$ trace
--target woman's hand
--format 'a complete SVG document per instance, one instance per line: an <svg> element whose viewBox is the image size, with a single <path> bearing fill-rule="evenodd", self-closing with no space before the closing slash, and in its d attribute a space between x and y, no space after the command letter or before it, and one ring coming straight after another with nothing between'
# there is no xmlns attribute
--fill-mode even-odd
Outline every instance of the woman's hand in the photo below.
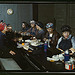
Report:
<svg viewBox="0 0 75 75"><path fill-rule="evenodd" d="M12 55L13 55L17 54L15 52L11 50L9 53Z"/></svg>
<svg viewBox="0 0 75 75"><path fill-rule="evenodd" d="M20 34L23 32L21 31L17 32Z"/></svg>
<svg viewBox="0 0 75 75"><path fill-rule="evenodd" d="M16 41L19 39L15 38L12 40L16 42Z"/></svg>
<svg viewBox="0 0 75 75"><path fill-rule="evenodd" d="M22 37L20 37L19 36L18 41L21 41L22 39Z"/></svg>
<svg viewBox="0 0 75 75"><path fill-rule="evenodd" d="M37 38L35 37L33 37L33 40L37 40Z"/></svg>
<svg viewBox="0 0 75 75"><path fill-rule="evenodd" d="M68 49L72 51L73 54L75 51L75 49L73 48Z"/></svg>
<svg viewBox="0 0 75 75"><path fill-rule="evenodd" d="M36 37L32 37L29 39L33 40L37 40L37 38Z"/></svg>
<svg viewBox="0 0 75 75"><path fill-rule="evenodd" d="M51 43L51 39L47 39L45 38L42 40L46 41L50 41Z"/></svg>
<svg viewBox="0 0 75 75"><path fill-rule="evenodd" d="M42 39L45 41L46 41L46 38Z"/></svg>
<svg viewBox="0 0 75 75"><path fill-rule="evenodd" d="M60 51L64 52L62 49L58 48L59 51L60 49Z"/></svg>

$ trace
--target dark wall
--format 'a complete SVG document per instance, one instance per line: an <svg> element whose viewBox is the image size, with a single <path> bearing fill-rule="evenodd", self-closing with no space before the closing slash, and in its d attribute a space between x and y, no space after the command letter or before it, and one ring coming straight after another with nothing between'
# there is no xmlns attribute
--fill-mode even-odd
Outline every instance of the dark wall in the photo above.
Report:
<svg viewBox="0 0 75 75"><path fill-rule="evenodd" d="M26 21L28 24L29 22L33 17L32 10L32 4L0 4L0 20L4 20L6 23L7 24L12 24L10 25L14 28L12 29L15 30L19 31L21 28L21 23L22 21ZM12 15L8 15L7 13L7 9L11 9L9 8L13 9L14 13Z"/></svg>
<svg viewBox="0 0 75 75"><path fill-rule="evenodd" d="M60 32L62 30L60 29L62 25L70 25L72 29L72 34L75 35L75 4L55 4L54 7L54 13L56 14L54 14L56 21L56 29Z"/></svg>
<svg viewBox="0 0 75 75"><path fill-rule="evenodd" d="M51 21L52 22L54 22L54 5L52 4L38 4L38 20L42 22L43 22L44 26L45 26L45 24Z"/></svg>
<svg viewBox="0 0 75 75"><path fill-rule="evenodd" d="M42 22L43 22L43 23L45 27L46 23L50 22L54 22L56 27L56 29L60 34L61 29L60 29L62 25L68 24L69 25L72 27L73 33L75 35L74 29L75 31L75 24L74 26L75 22L75 4L37 4L39 5L35 4L0 4L0 20L4 19L3 20L7 23L6 24L10 23L13 28L13 30L15 30L19 31L21 28L21 23L22 21L26 21L28 24L30 20L33 19L38 20ZM13 9L14 13L15 14L9 15L7 13L7 9L11 9L9 8Z"/></svg>
<svg viewBox="0 0 75 75"><path fill-rule="evenodd" d="M68 23L67 20L68 15L67 10L67 5L65 4L54 4L54 15L56 22L56 29L60 34L61 32L61 27L62 25L66 25Z"/></svg>
<svg viewBox="0 0 75 75"><path fill-rule="evenodd" d="M36 21L38 21L38 4L33 4L32 9L33 7L33 19Z"/></svg>
<svg viewBox="0 0 75 75"><path fill-rule="evenodd" d="M26 22L29 24L30 20L34 19L33 18L33 9L32 11L33 7L32 9L32 4L18 4L17 7L17 14L18 12L17 19L18 19L17 22L18 20L17 27L18 25L20 29L21 23L21 22L25 21Z"/></svg>
<svg viewBox="0 0 75 75"><path fill-rule="evenodd" d="M38 20L42 21L44 24L44 25L48 22L53 21L55 23L56 29L59 33L61 33L61 29L60 29L62 25L70 25L72 29L73 33L72 31L72 34L75 35L75 4L38 4Z"/></svg>

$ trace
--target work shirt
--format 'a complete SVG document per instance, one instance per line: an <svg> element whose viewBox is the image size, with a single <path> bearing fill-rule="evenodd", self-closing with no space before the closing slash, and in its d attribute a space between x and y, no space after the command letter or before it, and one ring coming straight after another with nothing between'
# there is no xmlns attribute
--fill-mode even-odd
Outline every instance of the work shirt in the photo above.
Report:
<svg viewBox="0 0 75 75"><path fill-rule="evenodd" d="M21 28L23 29L20 31L25 32L29 29L27 28Z"/></svg>
<svg viewBox="0 0 75 75"><path fill-rule="evenodd" d="M36 38L39 39L43 40L44 36L45 33L43 29L41 30L39 30L37 34Z"/></svg>
<svg viewBox="0 0 75 75"><path fill-rule="evenodd" d="M7 34L5 34L0 31L0 57L6 57L7 56L8 57L9 56L9 52L10 50L14 50L14 47L11 48L10 45L14 44L12 42L10 43L8 42L12 40L8 39L10 40L7 40L6 35ZM9 46L6 45L10 44L9 45Z"/></svg>
<svg viewBox="0 0 75 75"><path fill-rule="evenodd" d="M57 43L59 38L60 38L60 34L56 31L54 29L53 34L49 34L49 32L46 33L45 38L52 40L50 41L50 45L52 48L56 48Z"/></svg>
<svg viewBox="0 0 75 75"><path fill-rule="evenodd" d="M4 39L5 34L0 31L0 48L4 46L4 41L5 37Z"/></svg>
<svg viewBox="0 0 75 75"><path fill-rule="evenodd" d="M75 37L71 35L68 35L70 36L66 39L65 40L63 36L59 38L56 48L61 48L59 49L66 50L72 48L74 48L75 50Z"/></svg>
<svg viewBox="0 0 75 75"><path fill-rule="evenodd" d="M31 26L31 28L27 30L27 32L34 36L36 36L38 31L35 26L35 28L32 28Z"/></svg>

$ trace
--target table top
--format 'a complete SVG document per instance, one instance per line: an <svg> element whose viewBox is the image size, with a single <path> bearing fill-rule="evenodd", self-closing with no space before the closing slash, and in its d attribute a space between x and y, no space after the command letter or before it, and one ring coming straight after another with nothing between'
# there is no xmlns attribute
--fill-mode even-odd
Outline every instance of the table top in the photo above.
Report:
<svg viewBox="0 0 75 75"><path fill-rule="evenodd" d="M46 59L47 55L50 56L51 56L56 53L61 53L56 51L58 50L53 49L49 50L48 49L48 53L45 53L43 47L39 48L41 47L32 47L35 49L31 52L28 52L28 51L22 48L20 49L16 49L19 50L20 50L23 57L34 67L35 67L34 71L34 73L36 68L38 73L38 71L44 72L48 71L49 72L69 72L68 70L65 70L65 64L60 61L56 62L53 62L47 61L47 57ZM73 71L75 71L75 70L70 70L71 73ZM14 45L13 43L12 45ZM24 38L25 38L25 37L24 36Z"/></svg>
<svg viewBox="0 0 75 75"><path fill-rule="evenodd" d="M59 61L55 62L57 61L53 62L47 61L47 56L51 57L53 54L53 52L55 52L58 54L61 52L59 52L55 49L54 51L54 48L52 53L51 51L53 50L48 50L46 54L44 51L44 47L39 48L41 47L33 47L34 50L31 52L30 52L26 50L26 51L23 49L22 48L23 53L27 56L29 60L33 62L39 69L40 67L40 71L44 71L53 72L67 72L68 70L65 69L65 64L63 62ZM71 70L69 71L74 71L75 70ZM54 54L55 54L56 53L54 53Z"/></svg>

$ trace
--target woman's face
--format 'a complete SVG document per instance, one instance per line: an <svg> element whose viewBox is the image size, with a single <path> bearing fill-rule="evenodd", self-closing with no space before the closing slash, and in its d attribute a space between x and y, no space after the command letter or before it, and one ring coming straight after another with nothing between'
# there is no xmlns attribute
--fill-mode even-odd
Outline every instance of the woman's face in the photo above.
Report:
<svg viewBox="0 0 75 75"><path fill-rule="evenodd" d="M37 29L41 29L40 28L37 24L36 27Z"/></svg>
<svg viewBox="0 0 75 75"><path fill-rule="evenodd" d="M11 31L12 30L12 26L8 26L7 29L7 31Z"/></svg>
<svg viewBox="0 0 75 75"><path fill-rule="evenodd" d="M7 26L5 26L4 30L6 33L7 29Z"/></svg>
<svg viewBox="0 0 75 75"><path fill-rule="evenodd" d="M50 34L51 32L52 34L53 30L52 28L48 28L47 30Z"/></svg>
<svg viewBox="0 0 75 75"><path fill-rule="evenodd" d="M31 24L31 27L35 27L35 24Z"/></svg>
<svg viewBox="0 0 75 75"><path fill-rule="evenodd" d="M23 22L22 24L22 28L25 28L25 24Z"/></svg>
<svg viewBox="0 0 75 75"><path fill-rule="evenodd" d="M2 21L1 24L3 23Z"/></svg>
<svg viewBox="0 0 75 75"><path fill-rule="evenodd" d="M69 36L71 34L67 31L63 32L62 34L66 40Z"/></svg>

